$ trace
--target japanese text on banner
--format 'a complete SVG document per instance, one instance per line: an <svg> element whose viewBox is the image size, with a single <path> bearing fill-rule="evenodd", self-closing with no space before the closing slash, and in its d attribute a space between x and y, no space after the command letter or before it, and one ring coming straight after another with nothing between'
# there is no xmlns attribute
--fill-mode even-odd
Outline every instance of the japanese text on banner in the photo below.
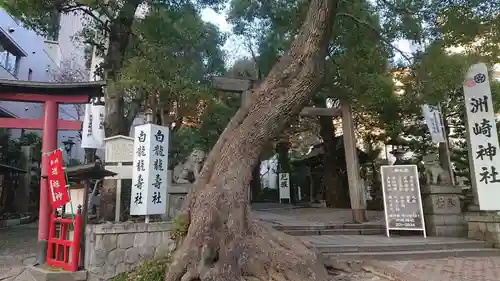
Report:
<svg viewBox="0 0 500 281"><path fill-rule="evenodd" d="M152 124L146 124L135 127L134 154L134 166L132 182L132 194L130 210L132 215L145 215L162 214L166 213L167 179L168 139L168 128Z"/></svg>
<svg viewBox="0 0 500 281"><path fill-rule="evenodd" d="M59 149L54 151L48 155L48 162L47 177L49 188L51 203L53 209L56 209L67 204L70 200L67 187L66 178L64 173L62 151Z"/></svg>
<svg viewBox="0 0 500 281"><path fill-rule="evenodd" d="M499 145L496 125L496 121L491 92L488 79L488 73L486 65L482 64L477 64L472 66L469 70L464 86L465 105L467 117L468 140L471 152L471 172L473 181L478 191L479 202L481 210L500 210L500 202L497 197L500 196L500 168L498 165L500 158L498 154Z"/></svg>

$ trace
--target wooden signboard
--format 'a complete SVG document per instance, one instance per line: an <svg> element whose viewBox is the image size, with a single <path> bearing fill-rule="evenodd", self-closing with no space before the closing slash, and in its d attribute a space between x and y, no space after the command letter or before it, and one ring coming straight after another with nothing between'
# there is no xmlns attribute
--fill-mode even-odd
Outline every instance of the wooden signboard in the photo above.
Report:
<svg viewBox="0 0 500 281"><path fill-rule="evenodd" d="M382 166L381 171L384 205L384 209L386 225L386 233L389 238L391 230L399 230L422 231L425 238L426 234L423 212L417 165L392 165L390 166Z"/></svg>

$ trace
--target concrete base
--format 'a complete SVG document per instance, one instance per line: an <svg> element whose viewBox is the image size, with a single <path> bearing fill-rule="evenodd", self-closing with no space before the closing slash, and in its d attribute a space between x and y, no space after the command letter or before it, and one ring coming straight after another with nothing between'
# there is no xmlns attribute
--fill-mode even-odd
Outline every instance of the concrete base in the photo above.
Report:
<svg viewBox="0 0 500 281"><path fill-rule="evenodd" d="M87 280L87 271L83 270L75 272L68 272L60 269L52 268L46 265L40 265L38 266L28 266L27 269L33 278L33 280L40 281L83 281Z"/></svg>
<svg viewBox="0 0 500 281"><path fill-rule="evenodd" d="M497 248L500 248L500 215L496 213L484 212L472 212L466 214L465 218L468 224L468 238L484 241L492 245Z"/></svg>
<svg viewBox="0 0 500 281"><path fill-rule="evenodd" d="M48 245L48 241L46 240L39 240L37 243L37 260L38 264L45 264L46 260Z"/></svg>
<svg viewBox="0 0 500 281"><path fill-rule="evenodd" d="M432 236L457 237L467 237L467 225L464 219L461 211L460 196L462 193L461 188L454 186L445 186L431 185L422 188L422 198L425 224L426 226L427 235Z"/></svg>

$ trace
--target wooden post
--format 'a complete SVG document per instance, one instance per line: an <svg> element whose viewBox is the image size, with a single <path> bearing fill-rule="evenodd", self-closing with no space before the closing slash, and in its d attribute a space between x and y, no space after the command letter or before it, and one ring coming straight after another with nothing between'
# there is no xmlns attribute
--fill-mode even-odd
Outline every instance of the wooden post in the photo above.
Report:
<svg viewBox="0 0 500 281"><path fill-rule="evenodd" d="M153 110L151 108L147 108L145 112L146 119L146 123L150 124L153 123ZM150 223L150 215L146 215L145 218L145 222L146 224Z"/></svg>
<svg viewBox="0 0 500 281"><path fill-rule="evenodd" d="M122 180L120 175L117 180L116 195L115 201L116 199L115 206L115 222L120 222L121 212L121 204L122 184ZM122 162L118 162L117 165L119 170L122 166Z"/></svg>
<svg viewBox="0 0 500 281"><path fill-rule="evenodd" d="M351 205L353 220L357 222L363 222L367 221L366 214L366 202L363 198L362 193L363 192L360 179L358 158L356 146L356 141L354 131L354 126L352 116L352 110L350 105L346 103L341 103L342 117L343 139L345 152L349 186L349 190Z"/></svg>

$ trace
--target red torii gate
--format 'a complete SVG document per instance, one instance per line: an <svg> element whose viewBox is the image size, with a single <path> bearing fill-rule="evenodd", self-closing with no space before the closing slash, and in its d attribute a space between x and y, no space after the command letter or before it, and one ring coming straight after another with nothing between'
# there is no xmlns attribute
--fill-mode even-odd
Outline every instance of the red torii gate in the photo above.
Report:
<svg viewBox="0 0 500 281"><path fill-rule="evenodd" d="M47 158L46 153L57 149L58 130L77 131L82 130L82 122L71 120L60 120L58 115L59 109L59 104L77 104L88 103L92 97L99 97L103 96L103 91L104 81L94 82L72 83L54 83L8 80L0 79L0 100L7 101L27 102L44 103L44 117L39 119L0 118L0 128L19 129L43 130L42 139L42 158L40 188L39 222L38 235L38 246L39 246L37 258L40 264L44 264L46 260L46 254L48 242L49 228L49 222L51 210L49 199L49 194L47 176Z"/></svg>

